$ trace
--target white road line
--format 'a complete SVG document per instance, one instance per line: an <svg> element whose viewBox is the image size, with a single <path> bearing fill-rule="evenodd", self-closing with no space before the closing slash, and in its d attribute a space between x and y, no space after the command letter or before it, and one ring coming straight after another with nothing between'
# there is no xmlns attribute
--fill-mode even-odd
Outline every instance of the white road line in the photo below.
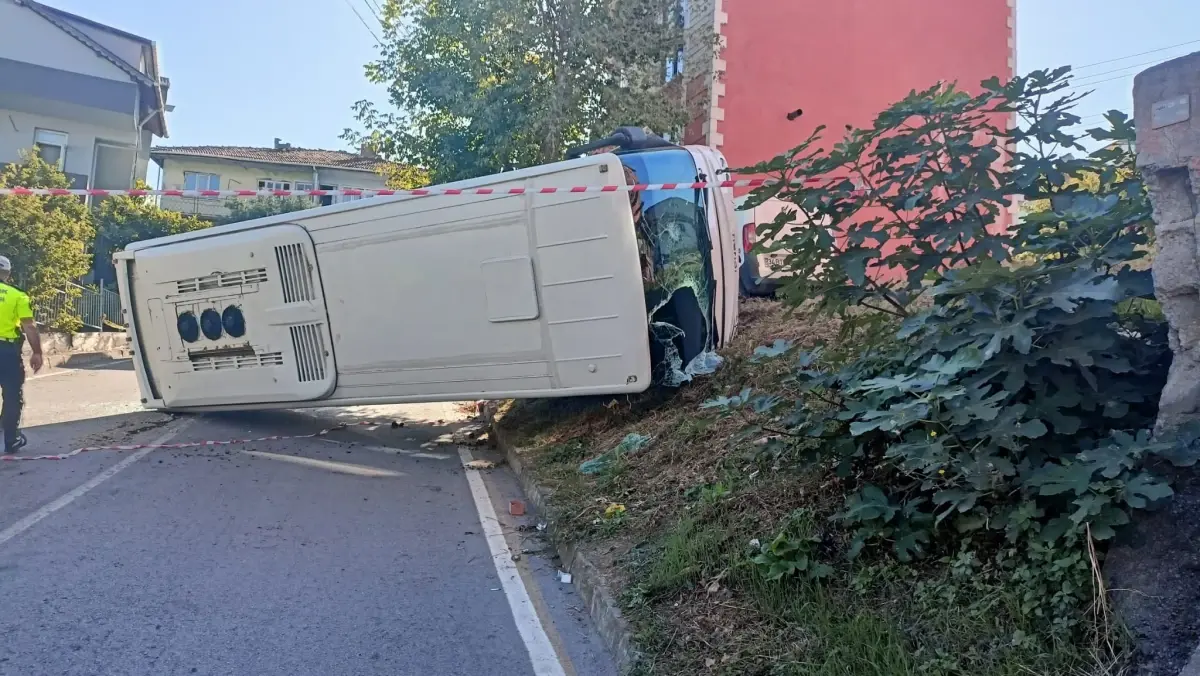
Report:
<svg viewBox="0 0 1200 676"><path fill-rule="evenodd" d="M156 449L146 448L134 452L106 470L55 500L47 504L0 532L0 546L26 531L55 512L65 507L147 455ZM175 437L190 425L194 419L186 419L172 429L150 443L151 446L164 444Z"/></svg>
<svg viewBox="0 0 1200 676"><path fill-rule="evenodd" d="M105 367L111 365L107 363L101 365L89 367L59 367L48 369L46 372L26 377L26 381L36 380L44 378L65 375L82 371L105 370L110 370ZM113 361L118 361L118 358Z"/></svg>
<svg viewBox="0 0 1200 676"><path fill-rule="evenodd" d="M250 456L290 463L327 470L332 472L359 476L374 477L393 477L404 476L403 472L375 468L361 465L296 456L271 453L259 451L242 451L242 453Z"/></svg>
<svg viewBox="0 0 1200 676"><path fill-rule="evenodd" d="M381 446L367 445L360 445L355 448L396 455L406 455L412 457L429 459L446 460L452 458L448 454L413 451L405 449ZM317 440L338 445L349 445L350 442L345 442L333 439L318 437Z"/></svg>
<svg viewBox="0 0 1200 676"><path fill-rule="evenodd" d="M565 670L547 634L509 549L485 484L478 471L464 469L496 571L508 600L516 626L530 657L535 676L565 676ZM459 446L459 456L464 465L473 459L469 449Z"/></svg>

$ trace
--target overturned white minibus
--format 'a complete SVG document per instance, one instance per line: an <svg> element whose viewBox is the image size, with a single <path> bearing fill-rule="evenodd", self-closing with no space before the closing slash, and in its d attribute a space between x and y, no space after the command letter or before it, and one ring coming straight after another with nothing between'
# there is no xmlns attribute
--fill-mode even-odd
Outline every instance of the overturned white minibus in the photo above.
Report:
<svg viewBox="0 0 1200 676"><path fill-rule="evenodd" d="M716 188L640 192L634 209L629 191L537 194L537 189L626 184L628 175L645 184L720 180L727 167L717 150L660 143L465 181L440 188L494 188L497 194L375 197L132 244L114 257L144 405L159 410L217 410L615 394L643 391L654 381L676 384L713 367L714 350L736 331L740 250L731 190ZM513 186L527 189L524 195L501 194Z"/></svg>

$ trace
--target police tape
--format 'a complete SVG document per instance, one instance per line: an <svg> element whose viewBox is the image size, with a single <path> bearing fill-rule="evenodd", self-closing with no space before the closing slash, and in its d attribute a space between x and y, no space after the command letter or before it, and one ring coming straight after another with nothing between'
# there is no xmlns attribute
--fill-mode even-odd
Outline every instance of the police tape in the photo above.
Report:
<svg viewBox="0 0 1200 676"><path fill-rule="evenodd" d="M463 195L490 196L581 193L637 192L684 190L701 190L709 188L756 188L776 181L769 179L740 179L736 180L646 184L526 188L522 187L500 188L420 188L416 189L262 190L180 190L176 189L150 190L131 189L127 190L38 188L15 187L0 188L0 196L14 195L25 196L74 196L97 197L130 196L139 197L158 196L192 198L325 197L357 197L366 198L386 196L455 196ZM811 183L817 179L809 179L802 182Z"/></svg>
<svg viewBox="0 0 1200 676"><path fill-rule="evenodd" d="M332 432L355 426L367 426L369 432L385 424L372 421L362 421L354 423L342 423L310 434L294 435L275 435L252 438L238 438L226 440L212 440L159 444L128 444L81 447L66 453L35 455L20 455L14 454L0 455L0 461L8 462L42 460L65 460L87 452L108 451L132 451L148 449L160 450L228 446L286 440L309 439L325 436ZM398 426L400 423L391 423Z"/></svg>

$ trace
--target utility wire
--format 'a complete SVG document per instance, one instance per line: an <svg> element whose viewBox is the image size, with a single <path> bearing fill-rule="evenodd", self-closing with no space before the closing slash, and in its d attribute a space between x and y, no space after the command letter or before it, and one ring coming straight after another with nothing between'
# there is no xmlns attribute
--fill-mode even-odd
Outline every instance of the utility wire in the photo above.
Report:
<svg viewBox="0 0 1200 676"><path fill-rule="evenodd" d="M1155 65L1165 62L1164 58L1133 64L1120 68L1087 75L1085 76L1080 76L1080 79L1089 80L1103 76L1126 71L1132 68L1136 68L1144 66ZM1088 82L1072 83L1072 86L1086 86Z"/></svg>
<svg viewBox="0 0 1200 676"><path fill-rule="evenodd" d="M1073 67L1073 70L1079 70L1091 67L1115 62L1139 56L1165 51L1184 46L1200 43L1200 39L1198 39L1177 44L1119 57L1087 64L1081 66Z"/></svg>
<svg viewBox="0 0 1200 676"><path fill-rule="evenodd" d="M351 10L370 34L373 36L378 43L382 43L369 24L365 20L350 0L344 0L345 3Z"/></svg>
<svg viewBox="0 0 1200 676"><path fill-rule="evenodd" d="M374 17L376 21L382 25L382 22L376 9L372 5L371 0L363 0L364 4L368 10Z"/></svg>
<svg viewBox="0 0 1200 676"><path fill-rule="evenodd" d="M1089 89L1097 85L1123 80L1127 80L1136 76L1136 72L1114 77L1092 82L1090 82L1080 85L1073 85L1063 90L1065 92L1076 92Z"/></svg>

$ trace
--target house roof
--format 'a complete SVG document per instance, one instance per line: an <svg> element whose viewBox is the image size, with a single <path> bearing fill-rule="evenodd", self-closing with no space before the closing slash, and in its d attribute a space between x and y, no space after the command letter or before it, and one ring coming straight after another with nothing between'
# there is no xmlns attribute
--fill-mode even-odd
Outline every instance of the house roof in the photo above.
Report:
<svg viewBox="0 0 1200 676"><path fill-rule="evenodd" d="M160 81L157 71L157 51L155 43L146 39L82 17L47 6L33 0L16 0L17 5L23 5L91 49L100 57L114 64L124 72L136 83L148 88L153 92L158 105L156 107L158 128L153 130L161 137L167 137L165 113L165 91L167 84ZM151 77L74 26L70 21L77 21L96 28L141 42L149 48L151 68L155 78Z"/></svg>
<svg viewBox="0 0 1200 676"><path fill-rule="evenodd" d="M314 166L359 171L374 172L392 163L344 151L296 148L286 148L282 149L233 146L160 146L151 148L151 157L156 159L175 156L199 157L248 162L304 166Z"/></svg>
<svg viewBox="0 0 1200 676"><path fill-rule="evenodd" d="M44 9L60 17L84 24L101 30L149 45L154 45L153 41L141 36L89 19L85 17L56 8L45 5L39 5Z"/></svg>

